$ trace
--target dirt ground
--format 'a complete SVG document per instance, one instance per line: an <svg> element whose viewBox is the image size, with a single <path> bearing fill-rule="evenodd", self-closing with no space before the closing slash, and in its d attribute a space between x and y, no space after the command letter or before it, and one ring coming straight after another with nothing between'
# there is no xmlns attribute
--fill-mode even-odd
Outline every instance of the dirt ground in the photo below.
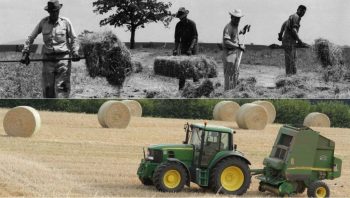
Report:
<svg viewBox="0 0 350 198"><path fill-rule="evenodd" d="M42 120L42 126L40 131L30 138L16 138L7 136L1 124L0 127L0 196L21 196L90 197L112 196L143 197L217 197L212 192L204 190L192 183L190 188L186 187L182 193L170 194L157 192L155 188L143 186L138 179L136 173L140 161L143 156L142 148L151 144L168 143L181 143L184 138L183 125L187 122L204 122L200 120L167 119L157 118L132 118L130 125L127 129L104 129L98 124L97 115L87 114L79 114L56 112L40 112ZM239 150L245 154L252 164L251 168L262 168L262 161L269 153L280 125L276 124L268 125L263 131L238 129L235 123L215 121L209 121L209 124L218 124L236 129L234 140ZM317 128L324 136L328 137L336 142L336 153L343 161L342 177L327 182L330 188L332 197L345 197L349 195L350 191L347 187L350 182L350 152L348 148L348 144L350 137L350 129L332 128ZM244 196L257 197L274 196L270 194L258 192L258 181L253 177L251 187ZM0 109L0 121L4 118L7 109ZM303 193L300 197L307 197Z"/></svg>

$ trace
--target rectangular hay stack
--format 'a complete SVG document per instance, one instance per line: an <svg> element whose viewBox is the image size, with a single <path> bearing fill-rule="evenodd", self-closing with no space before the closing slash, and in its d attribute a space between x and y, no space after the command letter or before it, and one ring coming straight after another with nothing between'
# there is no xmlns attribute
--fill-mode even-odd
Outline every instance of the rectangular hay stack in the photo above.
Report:
<svg viewBox="0 0 350 198"><path fill-rule="evenodd" d="M201 56L160 56L155 58L154 65L154 70L155 74L160 75L171 77L178 77L184 73L186 76L186 78L190 78L194 76L195 73L199 78L205 77L212 78L217 76L216 67L217 69L217 64L213 58L209 58L203 55Z"/></svg>
<svg viewBox="0 0 350 198"><path fill-rule="evenodd" d="M80 37L80 45L81 50L86 58L86 65L90 76L94 77L98 76L105 77L109 83L113 85L122 86L123 83L126 77L132 70L131 53L125 45L112 31L106 31L108 32L96 33L87 33Z"/></svg>

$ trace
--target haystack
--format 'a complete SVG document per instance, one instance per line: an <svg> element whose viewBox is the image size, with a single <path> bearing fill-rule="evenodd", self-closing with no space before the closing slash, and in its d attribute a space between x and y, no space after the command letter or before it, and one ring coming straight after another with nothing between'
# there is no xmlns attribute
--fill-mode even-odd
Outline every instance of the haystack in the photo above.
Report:
<svg viewBox="0 0 350 198"><path fill-rule="evenodd" d="M265 108L259 105L250 103L247 103L240 107L240 108L237 113L236 119L237 125L238 123L239 128L245 129L249 129L260 130L264 129L267 124L268 120L268 115Z"/></svg>
<svg viewBox="0 0 350 198"><path fill-rule="evenodd" d="M81 50L86 58L86 65L90 76L93 77L100 76L105 77L109 83L113 85L122 86L123 83L126 77L132 70L131 54L125 45L117 36L110 31L107 32L86 34L82 37L80 39Z"/></svg>
<svg viewBox="0 0 350 198"><path fill-rule="evenodd" d="M214 86L212 82L208 79L203 80L205 81L193 83L191 82L186 82L185 87L184 85L183 91L181 95L186 98L195 98L206 97L210 97L210 95L214 90Z"/></svg>
<svg viewBox="0 0 350 198"><path fill-rule="evenodd" d="M123 100L122 102L127 105L130 111L131 115L131 116L138 117L142 117L142 107L140 103L138 101L134 100Z"/></svg>
<svg viewBox="0 0 350 198"><path fill-rule="evenodd" d="M267 101L256 101L252 103L255 104L263 106L265 108L268 115L268 123L273 123L276 117L276 110L274 106L271 102Z"/></svg>
<svg viewBox="0 0 350 198"><path fill-rule="evenodd" d="M125 128L128 126L131 119L131 114L129 109L127 105L122 102L116 101L106 101L100 108L98 112L98 120L101 126L105 128Z"/></svg>
<svg viewBox="0 0 350 198"><path fill-rule="evenodd" d="M200 78L205 77L212 78L217 76L217 70L216 72L217 64L214 59L201 55L203 56L160 56L155 58L154 65L154 70L155 74L162 75L170 77L180 77L181 75L185 75L185 78L191 78L195 75Z"/></svg>
<svg viewBox="0 0 350 198"><path fill-rule="evenodd" d="M313 49L316 55L316 56L321 63L323 67L325 67L337 65L342 64L344 59L343 58L343 51L340 46L338 46L332 43L325 39L320 38L315 40L315 45L314 43Z"/></svg>
<svg viewBox="0 0 350 198"><path fill-rule="evenodd" d="M314 112L309 114L305 117L303 125L309 127L330 127L331 123L329 117L325 114L317 112Z"/></svg>
<svg viewBox="0 0 350 198"><path fill-rule="evenodd" d="M213 116L214 120L229 121L235 122L236 120L236 115L240 107L241 106L237 103L232 101L221 101L215 105L213 112Z"/></svg>
<svg viewBox="0 0 350 198"><path fill-rule="evenodd" d="M9 136L22 137L29 137L33 135L35 133L40 130L41 124L41 119L39 113L34 108L26 106L19 106L14 108L7 112L4 118L3 122L3 126L5 131Z"/></svg>

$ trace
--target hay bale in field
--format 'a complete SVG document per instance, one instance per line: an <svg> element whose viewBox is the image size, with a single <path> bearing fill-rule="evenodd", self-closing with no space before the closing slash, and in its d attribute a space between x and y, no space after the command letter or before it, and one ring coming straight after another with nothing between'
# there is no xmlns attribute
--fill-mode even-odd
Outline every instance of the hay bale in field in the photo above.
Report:
<svg viewBox="0 0 350 198"><path fill-rule="evenodd" d="M182 93L182 97L189 98L199 98L204 96L205 97L210 97L210 95L214 90L214 86L212 82L208 79L204 80L205 81L194 83L190 82L186 82Z"/></svg>
<svg viewBox="0 0 350 198"><path fill-rule="evenodd" d="M268 115L268 123L273 123L276 117L276 110L274 106L271 102L267 101L256 101L252 103L255 104L263 106L265 108Z"/></svg>
<svg viewBox="0 0 350 198"><path fill-rule="evenodd" d="M303 125L309 127L330 127L331 123L329 117L325 114L317 112L314 112L309 114L305 117Z"/></svg>
<svg viewBox="0 0 350 198"><path fill-rule="evenodd" d="M213 116L214 120L229 121L235 122L236 120L236 115L240 107L241 106L237 103L232 101L221 101L215 105L213 112Z"/></svg>
<svg viewBox="0 0 350 198"><path fill-rule="evenodd" d="M41 119L39 113L34 108L26 106L18 106L8 111L5 116L3 122L3 126L5 131L9 136L22 137L29 137L33 135L35 133L40 130L41 124Z"/></svg>
<svg viewBox="0 0 350 198"><path fill-rule="evenodd" d="M265 108L260 105L249 103L247 103L242 106L239 109L237 113L236 119L237 125L238 123L239 128L245 129L249 129L260 130L264 129L267 124L268 120L268 115Z"/></svg>
<svg viewBox="0 0 350 198"><path fill-rule="evenodd" d="M138 117L142 117L142 107L140 103L138 101L134 100L123 100L122 102L127 105L130 111L131 115L131 116Z"/></svg>
<svg viewBox="0 0 350 198"><path fill-rule="evenodd" d="M90 33L80 37L80 41L81 49L83 53L86 58L86 65L90 76L93 77L100 76L105 77L109 83L113 85L122 86L123 83L126 77L132 70L131 53L125 45L117 36L110 31L106 32L98 33Z"/></svg>
<svg viewBox="0 0 350 198"><path fill-rule="evenodd" d="M201 56L160 56L155 58L154 65L154 70L155 74L162 75L170 77L179 77L185 74L185 78L191 78L196 75L197 77L201 78L203 77L212 78L217 76L217 70L216 72L217 64L213 58L209 58L203 55Z"/></svg>
<svg viewBox="0 0 350 198"><path fill-rule="evenodd" d="M100 108L98 112L98 120L101 126L105 128L125 128L128 126L131 119L131 114L129 109L127 105L121 102L117 101L106 101Z"/></svg>
<svg viewBox="0 0 350 198"><path fill-rule="evenodd" d="M334 44L325 39L319 38L320 39L316 39L314 44L313 49L316 55L316 56L321 63L323 67L333 66L336 65L343 64L344 59L343 56L343 51L340 46Z"/></svg>
<svg viewBox="0 0 350 198"><path fill-rule="evenodd" d="M137 61L133 60L132 63L132 72L135 73L139 73L143 71L143 67L141 62L139 61Z"/></svg>

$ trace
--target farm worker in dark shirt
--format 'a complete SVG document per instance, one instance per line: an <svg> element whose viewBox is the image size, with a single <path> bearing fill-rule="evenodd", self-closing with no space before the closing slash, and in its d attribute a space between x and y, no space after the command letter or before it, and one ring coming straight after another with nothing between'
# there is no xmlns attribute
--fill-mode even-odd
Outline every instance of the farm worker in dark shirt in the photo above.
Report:
<svg viewBox="0 0 350 198"><path fill-rule="evenodd" d="M180 20L177 24L175 30L175 47L173 51L173 55L188 55L188 56L197 54L197 47L198 35L196 25L193 21L187 18L189 11L187 10L183 7L180 7L176 15L176 17L180 19ZM179 70L179 90L183 89L186 79L186 75L190 72L183 69L182 68L180 72ZM192 71L193 79L194 82L198 81L198 78L196 74L196 71ZM179 51L179 47L180 45L180 49Z"/></svg>
<svg viewBox="0 0 350 198"><path fill-rule="evenodd" d="M223 33L223 58L222 56L224 66L224 70L225 80L224 89L227 90L231 89L237 86L238 78L239 75L238 66L239 53L246 50L243 44L239 44L239 39L238 37L239 33L238 28L240 21L241 17L243 17L242 11L238 9L230 12L229 13L231 17L231 21L225 27Z"/></svg>
<svg viewBox="0 0 350 198"><path fill-rule="evenodd" d="M78 48L79 48L76 35L69 19L58 16L63 5L57 0L49 0L46 7L44 8L49 14L49 16L42 19L31 34L26 41L22 52L23 54L21 62L28 65L30 62L29 55L31 46L38 35L42 33L44 42L43 51L43 59L48 59L51 61L44 61L42 71L42 82L43 96L46 98L52 98L61 97L68 98L70 93L70 84L71 62L70 60L52 60L54 59L69 58L71 54L73 61L79 61Z"/></svg>
<svg viewBox="0 0 350 198"><path fill-rule="evenodd" d="M280 33L278 35L278 40L282 41L282 45L285 51L285 61L286 73L287 75L291 75L296 74L296 45L307 46L307 44L303 43L298 34L299 31L301 18L305 15L306 11L306 7L304 5L300 5L297 10L297 12L289 17L288 20L283 23Z"/></svg>

